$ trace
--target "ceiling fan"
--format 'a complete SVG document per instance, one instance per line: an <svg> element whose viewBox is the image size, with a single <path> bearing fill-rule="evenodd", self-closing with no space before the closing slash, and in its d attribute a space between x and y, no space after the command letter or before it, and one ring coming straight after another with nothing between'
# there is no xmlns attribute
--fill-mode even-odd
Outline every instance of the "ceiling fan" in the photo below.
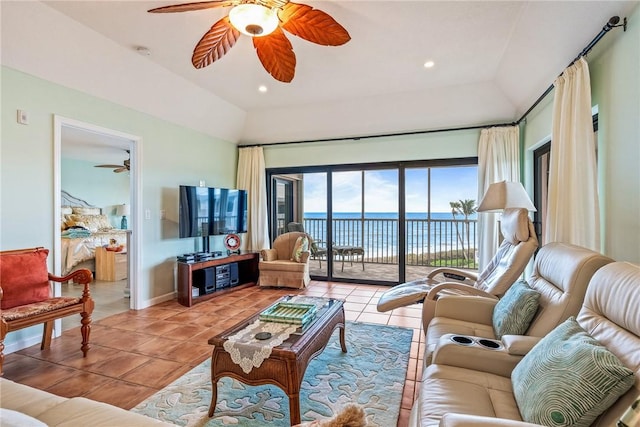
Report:
<svg viewBox="0 0 640 427"><path fill-rule="evenodd" d="M192 11L212 8L233 6L228 15L217 21L195 46L192 58L192 64L199 69L207 66L224 56L235 44L241 33L251 36L259 59L267 72L277 80L287 83L293 80L295 72L296 58L291 44L283 30L316 44L327 46L337 46L347 43L350 39L349 33L329 15L324 12L304 4L293 3L288 0L215 0L209 1L179 4L155 8L147 11L153 13L164 13Z"/></svg>
<svg viewBox="0 0 640 427"><path fill-rule="evenodd" d="M131 170L130 169L130 156L129 157L129 158L123 161L123 164L121 165L110 164L96 165L93 167L110 168L114 168L113 172L115 173L119 173L127 171ZM130 155L130 152L129 150L126 150L127 154Z"/></svg>

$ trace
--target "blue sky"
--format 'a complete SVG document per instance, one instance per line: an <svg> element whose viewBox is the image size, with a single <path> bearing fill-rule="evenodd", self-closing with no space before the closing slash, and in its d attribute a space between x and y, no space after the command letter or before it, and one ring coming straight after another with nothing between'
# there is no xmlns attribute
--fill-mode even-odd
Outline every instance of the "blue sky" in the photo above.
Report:
<svg viewBox="0 0 640 427"><path fill-rule="evenodd" d="M477 200L477 166L459 166L456 167L431 168L431 191L432 197L431 212L451 212L449 202L467 199ZM377 170L373 171L365 171L365 212L397 212L398 188L398 172L394 170ZM362 203L361 196L361 172L334 172L333 177L334 212L360 212ZM406 169L406 198L407 212L427 212L427 168ZM304 211L309 212L326 212L326 173L304 174Z"/></svg>

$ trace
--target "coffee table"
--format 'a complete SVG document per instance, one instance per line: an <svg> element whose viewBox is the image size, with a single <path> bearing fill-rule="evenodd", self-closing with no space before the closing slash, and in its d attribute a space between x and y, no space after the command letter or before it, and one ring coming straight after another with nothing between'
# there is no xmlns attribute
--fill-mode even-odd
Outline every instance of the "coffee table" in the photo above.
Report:
<svg viewBox="0 0 640 427"><path fill-rule="evenodd" d="M300 423L300 407L299 396L302 379L309 363L313 358L321 353L326 346L335 328L340 328L340 343L342 352L347 352L345 341L345 318L343 301L329 298L327 305L318 311L314 320L301 331L293 334L280 345L273 348L270 356L258 367L253 368L249 373L245 373L239 365L232 361L230 354L223 347L228 338L257 320L259 313L244 320L223 332L209 339L208 343L214 346L212 354L211 368L212 384L212 398L208 414L209 418L213 416L217 401L217 383L219 379L226 376L250 385L274 384L282 389L289 398L291 426ZM288 301L293 296L287 296L278 301Z"/></svg>

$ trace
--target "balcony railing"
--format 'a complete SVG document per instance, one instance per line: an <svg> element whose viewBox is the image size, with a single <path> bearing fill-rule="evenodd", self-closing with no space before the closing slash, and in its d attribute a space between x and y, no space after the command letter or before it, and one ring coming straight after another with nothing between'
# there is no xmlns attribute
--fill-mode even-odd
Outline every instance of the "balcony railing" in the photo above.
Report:
<svg viewBox="0 0 640 427"><path fill-rule="evenodd" d="M439 267L448 266L459 268L477 269L476 249L477 245L477 220L409 219L405 221L406 265ZM333 246L351 246L364 248L364 262L386 264L398 264L398 219L386 218L365 219L332 219ZM322 218L304 218L304 229L316 240L325 242L327 220Z"/></svg>

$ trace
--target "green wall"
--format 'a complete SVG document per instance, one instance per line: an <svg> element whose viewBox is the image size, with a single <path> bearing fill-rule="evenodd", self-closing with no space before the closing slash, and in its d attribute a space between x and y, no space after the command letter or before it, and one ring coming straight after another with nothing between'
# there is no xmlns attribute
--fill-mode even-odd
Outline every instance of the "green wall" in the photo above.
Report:
<svg viewBox="0 0 640 427"><path fill-rule="evenodd" d="M626 33L620 28L610 31L588 57L592 90L592 103L598 110L598 159L599 197L601 208L602 249L605 254L619 261L640 262L640 166L640 88L640 8L636 7L628 19L628 25ZM527 120L525 128L525 174L528 189L532 188L533 164L532 149L551 136L552 92Z"/></svg>
<svg viewBox="0 0 640 427"><path fill-rule="evenodd" d="M464 131L442 132L390 137L317 143L289 144L269 146L264 147L265 163L267 168L320 165L420 160L473 157L477 156L477 147L480 130L466 130Z"/></svg>
<svg viewBox="0 0 640 427"><path fill-rule="evenodd" d="M197 185L200 180L205 180L208 186L235 186L237 157L237 147L232 143L215 138L32 76L3 66L1 72L2 106L0 154L0 249L4 250L40 246L54 249L54 169L53 148L54 132L53 117L57 115L142 137L142 210L149 209L152 214L150 219L142 221L141 229L136 231L141 242L142 254L140 265L141 274L142 304L152 303L153 299L171 294L174 290L175 255L193 251L200 242L195 239L179 239L177 223L178 213L178 185L183 184ZM30 121L28 125L17 124L16 109L28 110ZM8 336L8 345L30 333L18 331ZM213 249L223 248L220 238L212 242ZM160 220L160 210L166 210L166 220ZM53 272L53 257L50 253L49 268Z"/></svg>

